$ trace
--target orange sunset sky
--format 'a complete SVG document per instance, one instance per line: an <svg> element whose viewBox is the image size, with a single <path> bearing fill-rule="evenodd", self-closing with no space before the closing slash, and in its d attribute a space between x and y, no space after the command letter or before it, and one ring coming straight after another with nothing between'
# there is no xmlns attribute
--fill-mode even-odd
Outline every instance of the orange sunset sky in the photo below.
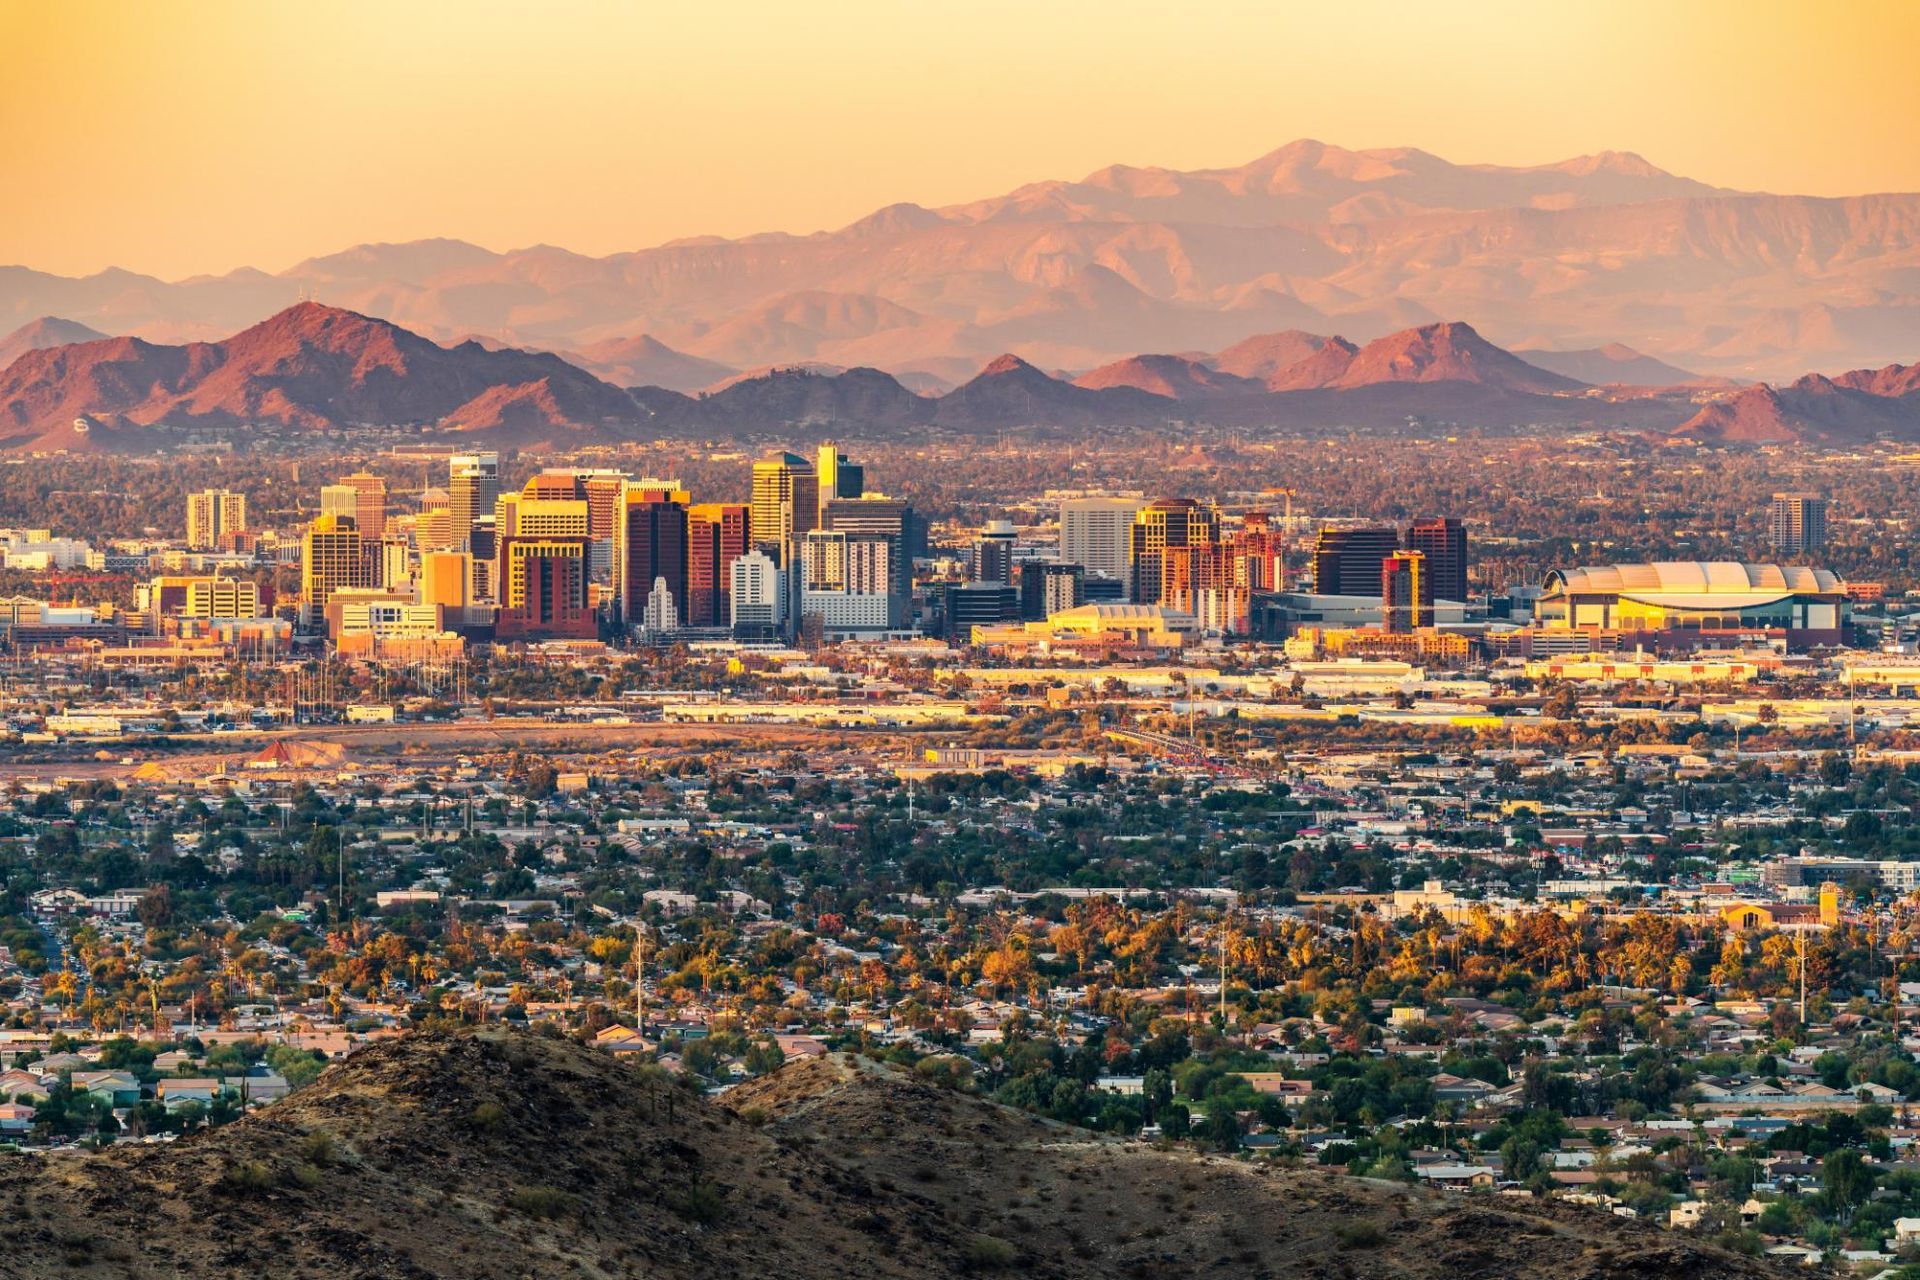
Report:
<svg viewBox="0 0 1920 1280"><path fill-rule="evenodd" d="M1752 0L1580 3L1135 3L1107 0L642 3L222 0L0 0L0 260L73 275L116 265L171 277L250 265L272 270L361 241L451 235L499 249L544 242L598 255L688 235L833 228L894 200L947 204L1119 162L1187 168L1239 164L1299 136L1355 147L1413 145L1461 162L1543 163L1606 148L1638 151L1664 168L1730 187L1821 194L1920 189L1920 3L1791 4Z"/></svg>

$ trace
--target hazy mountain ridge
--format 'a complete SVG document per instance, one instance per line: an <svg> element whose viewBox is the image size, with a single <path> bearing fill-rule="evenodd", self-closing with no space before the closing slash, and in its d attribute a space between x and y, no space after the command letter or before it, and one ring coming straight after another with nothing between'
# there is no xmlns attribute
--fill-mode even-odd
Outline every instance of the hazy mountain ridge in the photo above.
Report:
<svg viewBox="0 0 1920 1280"><path fill-rule="evenodd" d="M1611 343L1597 348L1562 350L1532 347L1513 348L1513 354L1532 365L1590 385L1657 387L1724 384L1725 380L1707 377L1644 354L1620 343Z"/></svg>
<svg viewBox="0 0 1920 1280"><path fill-rule="evenodd" d="M1463 318L1492 339L1582 350L1625 339L1640 351L1706 374L1792 376L1809 367L1862 367L1906 359L1920 346L1920 194L1825 198L1721 191L1616 152L1528 168L1454 164L1414 149L1352 151L1303 141L1236 168L1188 171L1112 166L1076 182L1039 182L991 199L934 210L897 203L830 233L689 239L599 259L544 245L500 254L452 240L361 246L306 261L276 276L249 270L170 283L118 269L77 280L0 267L0 320L58 314L107 330L169 340L218 337L308 295L440 338L485 332L514 345L574 351L643 333L684 354L734 368L812 360L953 375L955 358L980 360L1008 350L1040 366L1090 369L1141 352L1216 350L1251 332L1296 328L1367 341L1440 318Z"/></svg>
<svg viewBox="0 0 1920 1280"><path fill-rule="evenodd" d="M604 340L576 351L560 351L555 354L603 380L621 386L655 385L677 391L695 391L734 376L739 371L730 365L704 359L670 347L648 333Z"/></svg>
<svg viewBox="0 0 1920 1280"><path fill-rule="evenodd" d="M20 327L0 339L0 372L4 372L14 361L27 352L76 343L106 339L108 335L85 325L55 316L44 316Z"/></svg>

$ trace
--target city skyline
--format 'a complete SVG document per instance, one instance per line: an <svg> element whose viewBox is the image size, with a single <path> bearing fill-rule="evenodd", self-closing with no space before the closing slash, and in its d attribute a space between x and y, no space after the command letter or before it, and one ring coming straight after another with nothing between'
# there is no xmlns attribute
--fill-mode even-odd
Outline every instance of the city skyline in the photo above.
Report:
<svg viewBox="0 0 1920 1280"><path fill-rule="evenodd" d="M1920 646L1907 524L1920 474L1890 443L1859 451L1659 456L1631 438L1230 439L1171 458L1157 433L1108 431L1078 442L831 439L635 443L563 456L414 442L150 457L51 453L0 471L0 509L33 517L1 528L0 855L13 857L0 921L1 1130L28 1151L140 1144L152 1165L284 1142L407 1071L455 1121L430 1127L463 1160L461 1193L531 1217L527 1178L565 1179L579 1158L563 1133L542 1138L536 1171L501 1186L493 1114L552 1060L599 1092L666 1084L686 1116L873 1086L948 1115L1045 1116L1048 1151L1177 1160L1184 1175L1281 1178L1289 1216L1327 1196L1344 1231L1383 1181L1457 1247L1484 1194L1506 1219L1552 1199L1558 1250L1577 1226L1607 1255L1898 1259L1920 1200L1908 1163L1920 968L1901 942L1920 922L1910 827ZM262 1212L291 1231L328 1214L324 1200L285 1194ZM701 1143L792 1134L787 1118L701 1128ZM222 1194L321 1179L215 1171ZM503 1046L466 1084L445 1065L471 1045ZM1109 1275L1131 1255L1090 1242L1074 1252ZM649 1200L620 1192L599 1212L642 1223ZM718 1167L706 1176L729 1205L761 1206ZM847 1149L854 1129L830 1117L816 1141ZM294 1250L335 1269L331 1234ZM396 1163L415 1186L446 1160Z"/></svg>
<svg viewBox="0 0 1920 1280"><path fill-rule="evenodd" d="M1920 2L1266 3L621 3L0 0L0 1162L8 1275L865 1280L1510 1277L1920 1280L1920 76Z"/></svg>

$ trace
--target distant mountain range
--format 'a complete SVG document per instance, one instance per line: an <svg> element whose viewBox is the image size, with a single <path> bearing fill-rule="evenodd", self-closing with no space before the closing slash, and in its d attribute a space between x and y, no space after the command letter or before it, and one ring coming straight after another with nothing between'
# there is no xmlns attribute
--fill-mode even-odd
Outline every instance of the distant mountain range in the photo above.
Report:
<svg viewBox="0 0 1920 1280"><path fill-rule="evenodd" d="M1706 443L1855 442L1881 434L1920 437L1920 372L1904 366L1753 388L1698 409L1699 387L1635 388L1619 372L1686 374L1620 347L1598 357L1614 384L1604 390L1522 359L1460 322L1432 323L1360 344L1291 330L1244 339L1216 353L1136 354L1068 380L1007 352L943 395L924 395L878 368L782 367L731 375L695 394L657 385L619 386L572 361L626 373L666 372L684 382L714 371L651 341L615 344L571 358L468 340L448 348L386 321L310 302L295 305L220 342L164 345L124 336L36 346L86 328L46 318L0 341L21 354L0 372L0 449L141 451L164 447L184 430L268 427L284 432L398 426L525 447L560 447L674 433L768 433L797 428L997 430L1018 427L1154 426L1174 422L1279 428L1400 427L1411 421L1485 427L1600 427L1654 431ZM1596 353L1574 352L1575 365Z"/></svg>
<svg viewBox="0 0 1920 1280"><path fill-rule="evenodd" d="M1735 385L1726 379L1706 377L1643 354L1618 342L1597 348L1562 351L1540 348L1519 347L1512 353L1529 364L1586 384L1600 386L1626 386Z"/></svg>
<svg viewBox="0 0 1920 1280"><path fill-rule="evenodd" d="M738 369L674 350L647 334L632 337L608 339L574 351L558 352L564 359L602 379L623 386L656 386L678 391L696 391L737 375Z"/></svg>
<svg viewBox="0 0 1920 1280"><path fill-rule="evenodd" d="M0 326L58 314L100 330L160 342L217 339L305 297L387 319L442 341L480 334L509 345L570 353L613 382L695 390L713 365L732 370L811 363L923 375L956 385L1003 352L1041 368L1094 369L1142 352L1217 351L1253 332L1341 333L1357 344L1445 319L1463 319L1503 347L1557 352L1538 367L1584 381L1659 378L1657 371L1608 369L1607 345L1623 339L1668 366L1747 380L1910 360L1920 341L1920 195L1872 195L1833 199L1724 190L1664 172L1636 155L1611 152L1530 168L1454 164L1416 149L1354 151L1302 140L1239 167L1193 171L1114 166L1077 181L1039 182L993 198L936 209L897 203L830 233L691 239L596 259L545 245L500 254L451 239L359 246L272 274L252 269L170 282L117 269L78 279L0 266Z"/></svg>

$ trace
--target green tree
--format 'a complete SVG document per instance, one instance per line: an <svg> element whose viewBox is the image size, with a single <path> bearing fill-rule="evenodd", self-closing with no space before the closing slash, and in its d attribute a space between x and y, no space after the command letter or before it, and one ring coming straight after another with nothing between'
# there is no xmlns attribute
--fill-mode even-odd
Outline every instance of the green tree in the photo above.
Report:
<svg viewBox="0 0 1920 1280"><path fill-rule="evenodd" d="M1865 1161L1861 1152L1850 1147L1830 1153L1822 1163L1822 1177L1823 1190L1831 1212L1843 1220L1850 1218L1853 1207L1865 1202L1872 1195L1877 1179L1876 1173Z"/></svg>
<svg viewBox="0 0 1920 1280"><path fill-rule="evenodd" d="M1502 1144L1501 1151L1504 1175L1507 1180L1515 1182L1525 1182L1540 1169L1540 1147L1529 1139L1515 1136L1509 1138Z"/></svg>
<svg viewBox="0 0 1920 1280"><path fill-rule="evenodd" d="M1206 1100L1205 1109L1208 1141L1220 1151L1229 1152L1239 1149L1242 1133L1241 1122L1233 1099L1226 1095L1216 1095Z"/></svg>

